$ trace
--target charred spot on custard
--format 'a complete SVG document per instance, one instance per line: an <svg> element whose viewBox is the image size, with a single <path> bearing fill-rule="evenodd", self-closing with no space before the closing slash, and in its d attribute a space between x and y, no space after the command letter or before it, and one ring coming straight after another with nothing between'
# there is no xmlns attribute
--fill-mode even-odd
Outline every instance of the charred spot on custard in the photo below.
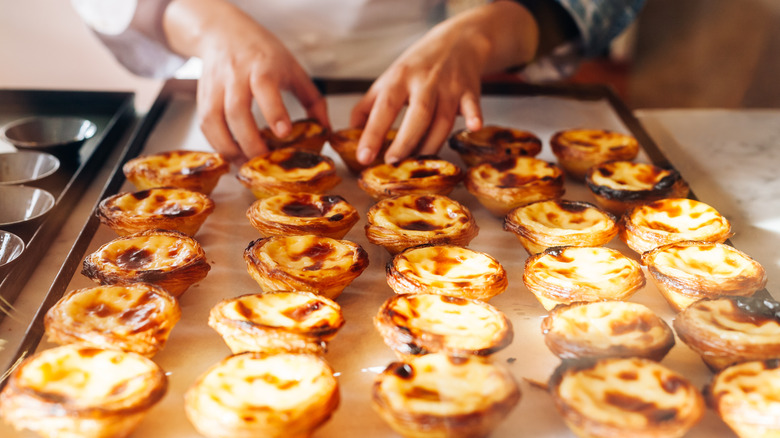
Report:
<svg viewBox="0 0 780 438"><path fill-rule="evenodd" d="M410 222L399 225L399 227L406 230L415 231L433 231L441 229L441 227L437 225L424 220L418 220Z"/></svg>
<svg viewBox="0 0 780 438"><path fill-rule="evenodd" d="M758 326L770 321L780 324L780 303L771 299L768 299L753 296L749 297L735 297L731 299L732 306L734 310L731 316L735 321L746 322Z"/></svg>
<svg viewBox="0 0 780 438"><path fill-rule="evenodd" d="M150 189L146 189L148 190L144 190L136 192L131 194L131 196L137 200L141 201L147 198L151 195L152 190Z"/></svg>
<svg viewBox="0 0 780 438"><path fill-rule="evenodd" d="M313 203L303 201L295 200L290 202L289 202L282 206L281 211L288 216L297 217L323 217L326 213L323 208Z"/></svg>
<svg viewBox="0 0 780 438"><path fill-rule="evenodd" d="M289 157L279 162L279 166L286 170L299 169L309 169L315 167L324 161L325 161L322 156L300 150L294 150Z"/></svg>
<svg viewBox="0 0 780 438"><path fill-rule="evenodd" d="M414 368L410 364L398 362L396 362L390 365L390 372L397 377L404 380L409 380L413 378L415 374Z"/></svg>
<svg viewBox="0 0 780 438"><path fill-rule="evenodd" d="M442 302L457 305L464 306L469 304L469 302L465 299L459 297L443 295L440 298ZM469 285L467 282L465 286Z"/></svg>
<svg viewBox="0 0 780 438"><path fill-rule="evenodd" d="M410 178L417 179L429 177L436 176L440 175L442 173L437 169L416 169L410 173Z"/></svg>
<svg viewBox="0 0 780 438"><path fill-rule="evenodd" d="M310 301L301 305L289 308L281 312L285 316L298 322L304 321L306 319L314 313L319 310L323 307L322 303L318 301Z"/></svg>
<svg viewBox="0 0 780 438"><path fill-rule="evenodd" d="M140 269L146 266L154 260L154 254L147 249L135 247L131 247L119 253L116 260L116 264L120 267L127 269L134 270Z"/></svg>
<svg viewBox="0 0 780 438"><path fill-rule="evenodd" d="M165 216L172 217L188 217L196 214L198 211L196 208L185 206L179 203L171 203L165 205L161 208L156 211L156 213L161 214Z"/></svg>
<svg viewBox="0 0 780 438"><path fill-rule="evenodd" d="M435 206L434 204L435 198L428 196L420 196L414 199L414 208L418 211L424 213L433 213L435 210Z"/></svg>

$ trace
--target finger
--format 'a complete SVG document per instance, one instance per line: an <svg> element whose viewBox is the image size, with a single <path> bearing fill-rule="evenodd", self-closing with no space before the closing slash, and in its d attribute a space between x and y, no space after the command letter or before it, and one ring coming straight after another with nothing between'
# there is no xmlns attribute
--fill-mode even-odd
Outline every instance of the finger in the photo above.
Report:
<svg viewBox="0 0 780 438"><path fill-rule="evenodd" d="M225 113L227 124L234 138L245 156L250 157L261 155L265 155L268 151L267 146L261 137L259 131L257 124L252 113L252 96L249 89L237 86L230 86L226 92L225 101Z"/></svg>
<svg viewBox="0 0 780 438"><path fill-rule="evenodd" d="M435 96L432 91L426 90L413 95L408 108L404 116L395 139L390 146L385 154L385 162L392 163L411 155L420 144L432 120L436 106Z"/></svg>
<svg viewBox="0 0 780 438"><path fill-rule="evenodd" d="M254 75L250 79L250 88L263 116L271 129L276 136L282 138L286 136L291 132L292 128L290 117L284 104L278 84L273 83L270 81L261 79Z"/></svg>
<svg viewBox="0 0 780 438"><path fill-rule="evenodd" d="M479 89L476 93L472 92L465 92L460 100L460 111L465 120L466 128L470 131L477 131L483 128L483 117L479 100Z"/></svg>
<svg viewBox="0 0 780 438"><path fill-rule="evenodd" d="M308 117L317 120L326 128L330 129L330 122L329 120L326 101L309 77L302 73L292 86L292 91L304 108Z"/></svg>
<svg viewBox="0 0 780 438"><path fill-rule="evenodd" d="M431 126L419 150L419 155L436 155L452 131L457 113L456 105L451 104L440 104L437 108L437 112L431 124Z"/></svg>
<svg viewBox="0 0 780 438"><path fill-rule="evenodd" d="M200 122L200 128L204 135L215 151L225 156L228 160L238 163L245 161L247 158L243 153L238 145L233 139L225 120L224 111L224 91L221 89L215 89L209 86L208 81L200 80L197 92L197 103L198 118Z"/></svg>
<svg viewBox="0 0 780 438"><path fill-rule="evenodd" d="M362 164L370 164L376 157L381 148L387 133L391 127L406 100L406 96L400 99L398 93L385 93L377 98L371 110L358 144L357 153L358 161Z"/></svg>

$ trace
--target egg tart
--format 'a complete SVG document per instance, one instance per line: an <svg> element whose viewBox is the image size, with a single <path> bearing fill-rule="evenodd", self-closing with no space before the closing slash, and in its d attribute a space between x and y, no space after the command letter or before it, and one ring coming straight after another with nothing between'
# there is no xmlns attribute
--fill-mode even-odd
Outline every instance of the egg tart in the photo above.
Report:
<svg viewBox="0 0 780 438"><path fill-rule="evenodd" d="M697 301L678 314L673 324L680 339L699 355L708 367L713 370L719 370L736 363L749 361L780 358L780 303L769 298L749 297L725 297Z"/></svg>
<svg viewBox="0 0 780 438"><path fill-rule="evenodd" d="M339 404L339 386L329 365L318 355L283 353L268 355L252 352L247 352L228 357L210 368L196 380L184 397L185 413L198 432L209 438L262 437L271 438L299 438L308 437L328 420Z"/></svg>
<svg viewBox="0 0 780 438"><path fill-rule="evenodd" d="M101 201L97 209L97 215L102 223L108 226L118 234L123 236L151 229L159 229L176 230L189 235L195 235L205 221L214 210L215 204L209 196L202 193L185 189L173 188L154 188L131 193L122 193L107 198Z"/></svg>
<svg viewBox="0 0 780 438"><path fill-rule="evenodd" d="M127 179L139 190L144 190L159 187L177 187L199 192L209 195L218 182L221 176L229 172L230 164L221 154L211 152L184 150L175 150L134 158L125 163L123 167L123 172Z"/></svg>
<svg viewBox="0 0 780 438"><path fill-rule="evenodd" d="M523 281L528 289L533 293L546 310L552 310L557 304L566 304L578 301L626 300L645 285L645 278L639 264L614 249L603 247L553 247L526 259Z"/></svg>
<svg viewBox="0 0 780 438"><path fill-rule="evenodd" d="M673 310L680 311L702 298L724 296L748 296L763 288L767 281L765 270L760 264L744 253L727 244L708 242L683 241L664 245L642 254L642 262L647 268L650 277Z"/></svg>
<svg viewBox="0 0 780 438"><path fill-rule="evenodd" d="M348 128L332 132L329 138L329 144L335 150L347 167L354 175L358 175L361 171L369 167L383 163L385 153L397 135L397 129L391 129L387 132L379 152L373 162L367 165L361 164L357 159L356 153L360 137L363 132L363 128Z"/></svg>
<svg viewBox="0 0 780 438"><path fill-rule="evenodd" d="M134 352L150 358L164 347L171 331L180 318L181 312L178 302L174 297L160 287L143 283L126 285L102 286L71 291L61 298L46 314L44 321L45 329L49 341L61 345L79 343L97 348L111 348Z"/></svg>
<svg viewBox="0 0 780 438"><path fill-rule="evenodd" d="M537 254L551 247L562 246L604 246L618 234L618 226L615 217L592 204L585 202L554 199L553 200L541 201L516 208L509 212L504 219L504 229L514 234L521 244L530 255Z"/></svg>
<svg viewBox="0 0 780 438"><path fill-rule="evenodd" d="M465 185L468 191L489 211L496 216L503 217L514 208L534 202L558 198L565 193L563 172L554 164L531 157L514 157L503 161L483 163L469 169L466 176Z"/></svg>
<svg viewBox="0 0 780 438"><path fill-rule="evenodd" d="M204 251L196 240L180 232L167 230L149 230L142 232L117 238L103 245L84 259L82 273L100 285L127 284L142 282L153 284L161 287L177 298L186 291L189 287L205 278L210 270Z"/></svg>
<svg viewBox="0 0 780 438"><path fill-rule="evenodd" d="M348 285L366 269L369 263L367 252L359 245L350 241L309 235L302 236L274 236L255 240L243 251L249 274L254 278L264 292L288 290L310 291L331 299L336 299Z"/></svg>
<svg viewBox="0 0 780 438"><path fill-rule="evenodd" d="M266 145L270 150L281 149L287 147L291 147L319 154L322 150L323 146L329 135L327 128L315 119L308 118L294 121L292 123L291 130L289 134L281 138L276 136L269 126L260 130L260 135Z"/></svg>
<svg viewBox="0 0 780 438"><path fill-rule="evenodd" d="M238 180L253 193L256 198L260 199L282 193L295 193L299 192L316 193L323 193L331 189L340 183L342 179L337 175L334 161L328 157L303 150L289 147L272 151L266 156L252 158L240 167L237 176Z"/></svg>
<svg viewBox="0 0 780 438"><path fill-rule="evenodd" d="M510 321L500 310L482 301L435 294L407 294L394 296L385 301L374 318L374 324L388 346L404 361L412 356L434 353L443 353L450 356L488 356L508 346L513 340L513 330Z"/></svg>
<svg viewBox="0 0 780 438"><path fill-rule="evenodd" d="M607 161L632 160L639 154L639 144L633 136L602 129L571 129L557 132L550 139L551 150L557 158L560 165L574 181L583 181L587 172L591 167Z"/></svg>
<svg viewBox="0 0 780 438"><path fill-rule="evenodd" d="M472 167L485 162L502 161L508 158L520 156L533 157L539 154L542 148L542 141L534 134L527 131L500 126L488 125L477 131L470 131L465 129L457 131L449 138L449 147L457 152L467 166Z"/></svg>
<svg viewBox="0 0 780 438"><path fill-rule="evenodd" d="M487 300L504 292L508 286L507 274L501 263L488 254L459 246L443 244L437 245L428 244L409 248L394 256L392 260L387 264L386 271L387 282L397 294L421 294L430 293L472 299Z"/></svg>
<svg viewBox="0 0 780 438"><path fill-rule="evenodd" d="M372 389L373 408L390 427L404 437L445 437L460 438L488 436L499 423L505 419L521 398L520 389L509 371L498 365L476 356L462 357L451 357L439 352L411 358L407 361L391 363L375 380Z"/></svg>
<svg viewBox="0 0 780 438"><path fill-rule="evenodd" d="M251 205L246 214L250 222L263 238L278 235L299 235L310 234L338 239L343 238L359 220L359 215L356 209L341 196L306 193L284 193L257 200Z"/></svg>
<svg viewBox="0 0 780 438"><path fill-rule="evenodd" d="M730 222L716 210L712 207L702 202L684 198L668 198L635 207L627 211L621 218L619 236L630 248L640 254L666 244L682 241L724 242L732 235Z"/></svg>
<svg viewBox="0 0 780 438"><path fill-rule="evenodd" d="M674 333L667 323L646 306L637 303L611 300L594 302L579 302L556 306L543 320L541 325L546 345L555 354L563 360L606 357L642 357L659 362L675 344Z"/></svg>
<svg viewBox="0 0 780 438"><path fill-rule="evenodd" d="M44 350L26 359L12 372L0 397L0 415L17 430L27 429L47 438L76 437L95 438L128 437L140 423L148 412L165 395L167 388L167 379L163 370L152 361L138 354L111 349L101 349L74 344Z"/></svg>
<svg viewBox="0 0 780 438"><path fill-rule="evenodd" d="M715 375L705 392L708 403L723 421L741 438L773 438L780 435L780 366L780 361L774 359L765 361L754 361L743 363L726 368Z"/></svg>
<svg viewBox="0 0 780 438"><path fill-rule="evenodd" d="M462 170L452 163L434 156L419 156L405 159L392 164L379 164L368 168L362 171L358 179L358 186L376 200L394 196L413 194L431 194L448 195L461 180L463 176Z"/></svg>
<svg viewBox="0 0 780 438"><path fill-rule="evenodd" d="M386 248L390 254L396 254L404 249L428 243L466 246L478 233L479 229L469 209L456 201L442 195L403 195L398 197L388 198L380 201L370 208L367 214L367 223L365 230L369 242Z"/></svg>
<svg viewBox="0 0 780 438"><path fill-rule="evenodd" d="M564 361L552 375L548 387L557 408L567 425L580 438L635 437L650 438L662 437L679 438L700 421L706 409L702 395L685 377L657 362L641 358L603 358L595 360Z"/></svg>
<svg viewBox="0 0 780 438"><path fill-rule="evenodd" d="M209 317L208 324L220 334L233 353L249 351L268 353L291 352L322 354L326 352L328 342L334 337L344 323L340 306L330 299L310 292L281 291L258 294L250 294L224 300L212 308Z"/></svg>
<svg viewBox="0 0 780 438"><path fill-rule="evenodd" d="M684 198L688 196L690 190L688 185L677 171L673 169L665 169L649 164L630 161L610 161L593 166L587 172L585 178L585 184L593 195L600 206L616 215L620 216L627 210L635 206L659 199L670 198Z"/></svg>

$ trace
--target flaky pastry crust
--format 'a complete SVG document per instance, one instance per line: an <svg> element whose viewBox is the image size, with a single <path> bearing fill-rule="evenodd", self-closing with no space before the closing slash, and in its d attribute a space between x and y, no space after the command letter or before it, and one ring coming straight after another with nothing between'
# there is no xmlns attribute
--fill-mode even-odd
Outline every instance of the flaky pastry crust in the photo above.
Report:
<svg viewBox="0 0 780 438"><path fill-rule="evenodd" d="M159 187L177 187L199 192L209 195L218 182L221 176L229 172L230 164L221 154L210 152L183 150L175 150L134 158L123 165L123 172L129 181L135 185L138 190L144 190Z"/></svg>
<svg viewBox="0 0 780 438"><path fill-rule="evenodd" d="M238 180L253 193L256 198L261 199L281 193L323 193L333 188L341 182L341 178L337 175L335 165L331 158L304 150L291 147L271 151L268 155L252 158L240 167L237 176Z"/></svg>
<svg viewBox="0 0 780 438"><path fill-rule="evenodd" d="M101 285L128 284L141 282L153 284L161 287L177 298L186 291L189 287L205 278L210 270L210 266L206 259L205 252L196 240L180 232L168 230L150 230L117 238L103 245L94 252L86 256L81 273Z"/></svg>
<svg viewBox="0 0 780 438"><path fill-rule="evenodd" d="M633 136L602 129L570 129L557 132L550 138L550 146L560 165L573 180L583 181L587 172L591 167L604 162L622 160L633 160L639 153L639 144Z"/></svg>
<svg viewBox="0 0 780 438"><path fill-rule="evenodd" d="M310 234L337 239L342 239L359 220L359 215L356 209L341 196L305 193L284 193L255 201L248 210L246 214L250 222L258 231L262 237L268 237L276 235L301 235Z"/></svg>
<svg viewBox="0 0 780 438"><path fill-rule="evenodd" d="M356 176L363 170L369 167L384 163L384 155L397 134L397 129L391 129L387 132L379 152L373 162L367 165L361 164L357 159L356 153L360 137L363 132L363 128L348 128L335 131L329 136L329 145L336 151L347 167Z"/></svg>
<svg viewBox="0 0 780 438"><path fill-rule="evenodd" d="M493 125L488 125L477 131L460 130L455 132L449 139L449 146L458 153L468 167L472 167L485 162L495 162L518 156L533 157L539 154L542 148L542 142L536 135L528 131Z"/></svg>
<svg viewBox="0 0 780 438"><path fill-rule="evenodd" d="M292 122L291 130L289 134L282 138L276 136L269 126L260 130L260 135L266 145L270 150L281 149L287 147L291 147L319 154L321 151L325 142L329 136L328 130L320 122L315 119L309 118L298 120Z"/></svg>
<svg viewBox="0 0 780 438"><path fill-rule="evenodd" d="M362 171L358 179L358 186L376 200L402 195L413 194L431 194L448 195L463 178L463 172L459 167L448 161L434 156L419 156L407 158L392 164L379 164L368 168Z"/></svg>
<svg viewBox="0 0 780 438"><path fill-rule="evenodd" d="M369 242L384 247L393 255L407 248L428 243L437 244L449 244L465 246L478 234L479 229L469 209L456 201L441 195L404 195L379 201L368 210L365 231Z"/></svg>
<svg viewBox="0 0 780 438"><path fill-rule="evenodd" d="M335 300L348 285L366 269L369 263L368 256L365 250L354 242L310 235L301 236L275 236L254 240L243 253L249 273L265 292L288 290L310 291Z"/></svg>
<svg viewBox="0 0 780 438"><path fill-rule="evenodd" d="M537 254L551 247L562 246L603 246L610 242L618 233L618 227L616 219L609 213L592 204L585 202L554 199L553 200L541 201L516 208L509 212L504 219L504 229L514 234L530 255Z"/></svg>
<svg viewBox="0 0 780 438"><path fill-rule="evenodd" d="M344 323L340 306L330 299L310 292L290 291L280 291L260 294L250 294L224 300L211 309L208 324L220 334L233 353L251 351L272 354L281 352L322 354L326 352L328 343L337 333Z"/></svg>

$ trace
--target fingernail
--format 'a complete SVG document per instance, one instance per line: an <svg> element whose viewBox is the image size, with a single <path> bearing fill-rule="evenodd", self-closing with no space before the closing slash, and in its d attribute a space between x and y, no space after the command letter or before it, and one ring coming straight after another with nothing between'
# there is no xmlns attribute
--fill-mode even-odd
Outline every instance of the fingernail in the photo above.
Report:
<svg viewBox="0 0 780 438"><path fill-rule="evenodd" d="M283 121L278 121L275 125L276 131L278 136L283 137L287 135L290 128L289 127L287 123Z"/></svg>
<svg viewBox="0 0 780 438"><path fill-rule="evenodd" d="M385 163L390 164L394 164L399 161L399 157L393 156L386 156L385 159Z"/></svg>
<svg viewBox="0 0 780 438"><path fill-rule="evenodd" d="M371 160L372 159L370 150L366 148L363 148L358 150L357 157L359 162L363 164L368 164Z"/></svg>

